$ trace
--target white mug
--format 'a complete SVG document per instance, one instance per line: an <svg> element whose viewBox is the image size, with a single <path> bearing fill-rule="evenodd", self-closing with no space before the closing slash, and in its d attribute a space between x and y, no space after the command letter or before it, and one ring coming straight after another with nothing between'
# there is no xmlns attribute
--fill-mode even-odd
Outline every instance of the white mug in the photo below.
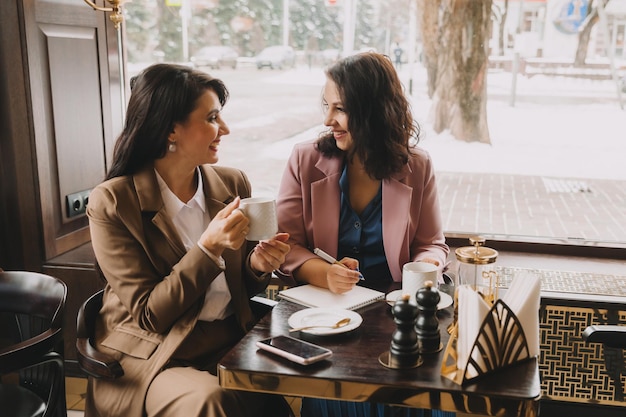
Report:
<svg viewBox="0 0 626 417"><path fill-rule="evenodd" d="M438 271L439 267L431 263L420 261L415 262L410 262L403 265L402 274L402 294L409 294L411 303L416 304L416 293L420 288L424 287L427 281L432 281L433 285L437 286Z"/></svg>
<svg viewBox="0 0 626 417"><path fill-rule="evenodd" d="M251 198L246 198L241 200L239 208L249 219L249 232L245 238L250 241L257 241L272 238L278 232L278 228L276 210L276 203L274 199L261 197L255 197Z"/></svg>

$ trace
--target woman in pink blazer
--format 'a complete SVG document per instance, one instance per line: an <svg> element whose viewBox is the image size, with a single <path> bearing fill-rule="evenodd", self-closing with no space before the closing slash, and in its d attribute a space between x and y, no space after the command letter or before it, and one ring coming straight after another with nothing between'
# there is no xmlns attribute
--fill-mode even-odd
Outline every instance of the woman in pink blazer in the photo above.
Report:
<svg viewBox="0 0 626 417"><path fill-rule="evenodd" d="M278 208L279 230L289 233L291 249L279 271L297 282L307 282L339 292L346 292L359 282L358 266L365 279L364 284L379 280L367 273L368 269L384 274L388 281L401 282L403 263L420 260L430 262L443 268L449 251L443 232L433 165L427 152L412 145L419 133L401 84L389 58L375 53L366 53L346 58L328 69L323 99L326 112L324 123L330 129L317 140L301 143L294 147L281 181L277 202ZM312 252L317 247L342 261L349 269L326 263ZM379 262L367 262L370 256Z"/></svg>
<svg viewBox="0 0 626 417"><path fill-rule="evenodd" d="M291 250L280 270L281 274L294 280L327 288L336 293L347 292L357 284L384 290L394 281L401 281L403 263L419 260L429 262L443 268L449 251L444 237L432 161L426 152L414 146L419 132L399 79L389 58L378 53L365 53L344 58L326 70L327 79L323 92L324 124L330 129L317 140L295 145L283 175L277 199L279 230L289 233ZM319 415L340 416L370 416L370 404L326 401L304 398L302 408L302 417ZM317 247L338 259L344 266L329 263L312 253ZM360 273L366 279L360 282Z"/></svg>

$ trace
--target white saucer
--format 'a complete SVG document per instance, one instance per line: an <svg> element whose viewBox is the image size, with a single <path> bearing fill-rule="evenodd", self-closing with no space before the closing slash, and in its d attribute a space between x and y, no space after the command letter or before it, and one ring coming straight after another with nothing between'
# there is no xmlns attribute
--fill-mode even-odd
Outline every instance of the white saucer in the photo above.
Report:
<svg viewBox="0 0 626 417"><path fill-rule="evenodd" d="M361 315L351 310L327 308L310 308L298 311L289 317L288 323L291 328L295 328L307 326L321 325L326 326L331 326L343 318L350 318L350 322L346 325L339 328L329 328L317 327L301 330L301 332L317 335L329 335L347 332L355 329L359 327L363 320Z"/></svg>
<svg viewBox="0 0 626 417"><path fill-rule="evenodd" d="M449 307L454 302L451 296L439 290L440 297L440 301L436 307L440 310ZM402 296L402 290L396 290L391 292L386 295L386 300L389 305L393 306L396 300Z"/></svg>

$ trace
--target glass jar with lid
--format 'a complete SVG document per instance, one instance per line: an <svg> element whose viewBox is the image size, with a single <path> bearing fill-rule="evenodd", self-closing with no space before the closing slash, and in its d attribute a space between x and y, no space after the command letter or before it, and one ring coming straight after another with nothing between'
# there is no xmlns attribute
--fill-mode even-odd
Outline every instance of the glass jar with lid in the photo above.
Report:
<svg viewBox="0 0 626 417"><path fill-rule="evenodd" d="M498 286L498 277L495 268L495 264L498 254L496 250L484 246L486 240L482 236L469 237L471 246L458 247L455 251L456 258L458 262L456 286L463 285L467 285L482 295L484 299L491 303L498 298L497 290Z"/></svg>

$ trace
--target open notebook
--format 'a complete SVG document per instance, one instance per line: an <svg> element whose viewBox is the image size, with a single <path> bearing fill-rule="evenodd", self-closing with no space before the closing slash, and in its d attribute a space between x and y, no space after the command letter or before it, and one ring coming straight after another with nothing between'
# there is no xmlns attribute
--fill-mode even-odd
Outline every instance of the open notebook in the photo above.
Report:
<svg viewBox="0 0 626 417"><path fill-rule="evenodd" d="M343 294L336 294L327 289L307 284L280 291L278 295L280 298L309 307L332 308L354 310L372 303L379 300L384 300L385 294L382 292L360 286L356 286L348 292Z"/></svg>

